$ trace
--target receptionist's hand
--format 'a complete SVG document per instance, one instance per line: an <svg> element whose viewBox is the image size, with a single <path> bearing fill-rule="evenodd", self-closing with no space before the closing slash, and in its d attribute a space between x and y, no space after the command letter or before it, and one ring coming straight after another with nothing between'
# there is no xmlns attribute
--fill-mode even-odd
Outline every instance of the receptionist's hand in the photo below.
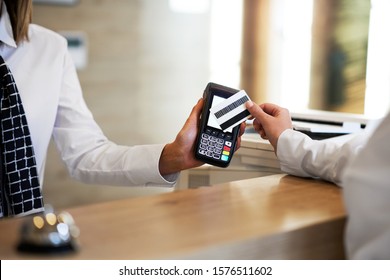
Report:
<svg viewBox="0 0 390 280"><path fill-rule="evenodd" d="M263 139L268 139L276 152L278 137L287 129L292 129L292 123L289 111L285 108L269 103L265 103L260 105L254 104L251 100L246 103L247 110L248 109L254 119L253 124L254 128L259 134Z"/></svg>
<svg viewBox="0 0 390 280"><path fill-rule="evenodd" d="M200 166L204 163L195 158L194 148L200 122L200 117L203 106L203 99L200 99L193 108L183 127L177 135L174 141L166 145L163 150L160 159L159 166L160 174L164 176L191 168ZM240 146L241 142L241 137L245 130L245 123L242 123L240 127L240 131L237 143L237 150Z"/></svg>

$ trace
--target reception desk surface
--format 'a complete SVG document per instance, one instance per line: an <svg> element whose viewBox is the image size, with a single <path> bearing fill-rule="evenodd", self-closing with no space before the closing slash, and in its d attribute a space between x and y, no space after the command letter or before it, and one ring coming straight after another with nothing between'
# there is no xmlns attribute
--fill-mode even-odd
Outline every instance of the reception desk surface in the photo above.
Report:
<svg viewBox="0 0 390 280"><path fill-rule="evenodd" d="M337 186L323 181L299 178L281 174L192 189L180 190L153 196L126 199L66 209L73 217L80 230L79 242L80 246L77 252L58 254L41 254L21 253L16 250L21 225L25 218L4 219L0 221L0 259L228 259L344 259L343 233L346 217L340 190Z"/></svg>

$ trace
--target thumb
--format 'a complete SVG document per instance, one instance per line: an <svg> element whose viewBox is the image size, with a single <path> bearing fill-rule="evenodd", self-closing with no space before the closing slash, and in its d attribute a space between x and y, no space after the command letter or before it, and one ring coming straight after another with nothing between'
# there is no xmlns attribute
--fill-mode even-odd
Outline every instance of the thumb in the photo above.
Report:
<svg viewBox="0 0 390 280"><path fill-rule="evenodd" d="M197 104L193 107L191 112L187 120L187 122L192 122L196 123L200 118L200 116L202 112L204 102L203 98L202 98L198 100Z"/></svg>
<svg viewBox="0 0 390 280"><path fill-rule="evenodd" d="M261 107L255 104L251 101L247 101L245 105L246 105L247 110L249 111L253 118L261 120L267 117L269 115L265 113Z"/></svg>

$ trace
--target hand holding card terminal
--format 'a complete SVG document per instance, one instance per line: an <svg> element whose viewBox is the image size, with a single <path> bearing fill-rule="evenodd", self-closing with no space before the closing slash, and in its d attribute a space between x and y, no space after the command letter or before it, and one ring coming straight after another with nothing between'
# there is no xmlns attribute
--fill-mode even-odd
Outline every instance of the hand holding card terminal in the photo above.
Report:
<svg viewBox="0 0 390 280"><path fill-rule="evenodd" d="M236 144L239 133L239 125L224 132L218 124L214 117L210 113L210 108L230 97L239 91L239 90L213 83L209 83L206 88L203 95L204 102L197 139L195 147L195 157L203 162L220 167L227 167L230 163L231 159L236 148Z"/></svg>

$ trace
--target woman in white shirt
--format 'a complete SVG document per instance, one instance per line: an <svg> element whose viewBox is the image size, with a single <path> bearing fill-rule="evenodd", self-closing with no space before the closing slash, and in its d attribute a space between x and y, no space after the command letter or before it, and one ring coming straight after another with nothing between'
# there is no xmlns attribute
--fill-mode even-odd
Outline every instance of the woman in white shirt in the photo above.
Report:
<svg viewBox="0 0 390 280"><path fill-rule="evenodd" d="M85 104L74 64L67 49L67 43L65 39L56 33L35 24L31 24L32 0L0 0L1 6L0 29L0 54L12 72L22 100L30 131L35 152L37 168L41 187L43 182L45 161L49 142L52 137L68 169L71 176L86 183L117 185L161 185L170 186L174 185L181 170L199 166L203 164L194 158L193 146L197 132L197 127L203 101L201 100L195 105L187 121L173 142L165 145L143 145L130 147L117 145L106 138L94 120L91 113Z"/></svg>
<svg viewBox="0 0 390 280"><path fill-rule="evenodd" d="M390 149L388 144L390 136L390 114L381 122L378 127L374 126L359 134L352 135L348 140L343 142L321 141L316 141L302 133L293 130L290 115L288 110L273 104L263 104L258 106L249 101L246 106L254 118L254 127L261 137L269 140L280 162L282 171L293 175L305 177L316 177L333 182L342 187L348 216L346 232L346 251L349 259L390 259L390 220L389 216L390 210Z"/></svg>

